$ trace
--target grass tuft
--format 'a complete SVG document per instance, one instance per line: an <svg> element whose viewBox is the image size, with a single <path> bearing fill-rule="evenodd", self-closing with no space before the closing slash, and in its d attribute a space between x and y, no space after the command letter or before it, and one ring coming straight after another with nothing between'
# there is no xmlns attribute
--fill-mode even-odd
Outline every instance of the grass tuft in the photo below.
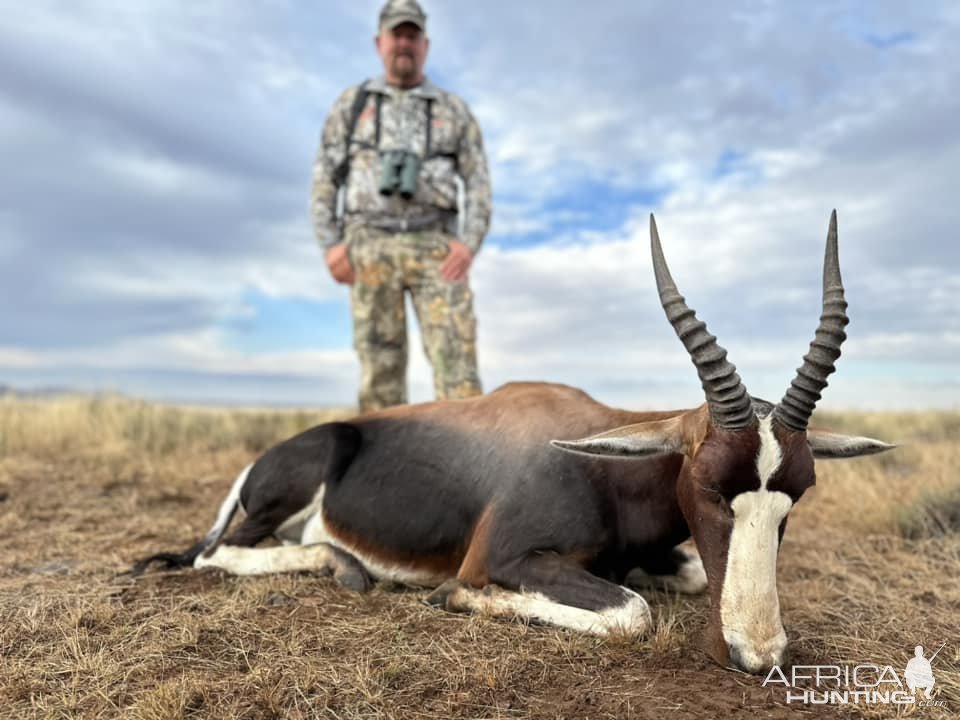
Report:
<svg viewBox="0 0 960 720"><path fill-rule="evenodd" d="M940 537L945 535L960 533L960 486L934 492L925 493L914 505L897 509L896 520L899 533L902 537L915 540Z"/></svg>

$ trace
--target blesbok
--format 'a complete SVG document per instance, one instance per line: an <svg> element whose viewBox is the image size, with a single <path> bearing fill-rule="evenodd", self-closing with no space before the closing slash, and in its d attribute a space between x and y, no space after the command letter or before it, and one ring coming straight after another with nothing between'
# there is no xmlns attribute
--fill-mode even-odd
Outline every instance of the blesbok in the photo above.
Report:
<svg viewBox="0 0 960 720"><path fill-rule="evenodd" d="M171 566L216 567L237 574L324 570L352 589L367 589L371 577L436 588L427 600L446 609L524 618L590 633L643 632L652 622L648 605L631 587L657 585L687 592L711 591L708 648L718 662L760 673L783 661L787 642L779 612L775 565L788 512L815 479L814 458L844 458L883 451L893 447L878 440L807 430L808 421L838 357L847 321L838 261L835 211L827 237L823 281L823 314L810 349L783 399L776 405L750 397L726 354L676 289L664 259L652 215L651 246L657 286L667 317L691 356L707 400L697 409L635 413L601 405L579 389L543 383L509 384L483 397L397 407L315 427L271 448L238 476L208 535L186 552L158 554L135 565L135 574L157 559ZM247 514L233 533L223 537L238 506ZM676 547L692 534L701 558ZM262 548L252 547L270 535L291 544Z"/></svg>

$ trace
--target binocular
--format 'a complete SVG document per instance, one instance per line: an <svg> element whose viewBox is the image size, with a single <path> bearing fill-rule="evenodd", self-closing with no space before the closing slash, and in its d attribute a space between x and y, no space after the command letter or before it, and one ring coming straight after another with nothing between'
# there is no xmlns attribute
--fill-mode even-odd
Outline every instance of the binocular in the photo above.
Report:
<svg viewBox="0 0 960 720"><path fill-rule="evenodd" d="M416 193L421 163L419 156L404 150L394 150L381 153L381 171L379 191L382 195L390 196L398 189L402 198L409 200Z"/></svg>

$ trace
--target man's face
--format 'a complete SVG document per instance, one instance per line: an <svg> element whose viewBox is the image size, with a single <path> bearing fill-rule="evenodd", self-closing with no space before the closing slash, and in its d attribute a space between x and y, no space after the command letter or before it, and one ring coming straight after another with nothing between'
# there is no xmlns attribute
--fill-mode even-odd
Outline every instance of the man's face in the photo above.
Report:
<svg viewBox="0 0 960 720"><path fill-rule="evenodd" d="M408 84L418 82L422 75L428 48L428 40L422 30L412 23L404 23L391 30L383 30L376 38L376 46L384 66L388 80Z"/></svg>

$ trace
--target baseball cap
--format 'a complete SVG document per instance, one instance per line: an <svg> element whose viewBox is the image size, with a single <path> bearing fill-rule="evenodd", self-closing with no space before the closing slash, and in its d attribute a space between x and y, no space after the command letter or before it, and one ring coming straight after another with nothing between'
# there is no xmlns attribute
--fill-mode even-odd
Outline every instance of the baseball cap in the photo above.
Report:
<svg viewBox="0 0 960 720"><path fill-rule="evenodd" d="M381 10L379 18L379 30L390 30L406 22L412 23L425 32L426 28L426 15L417 0L388 0Z"/></svg>

